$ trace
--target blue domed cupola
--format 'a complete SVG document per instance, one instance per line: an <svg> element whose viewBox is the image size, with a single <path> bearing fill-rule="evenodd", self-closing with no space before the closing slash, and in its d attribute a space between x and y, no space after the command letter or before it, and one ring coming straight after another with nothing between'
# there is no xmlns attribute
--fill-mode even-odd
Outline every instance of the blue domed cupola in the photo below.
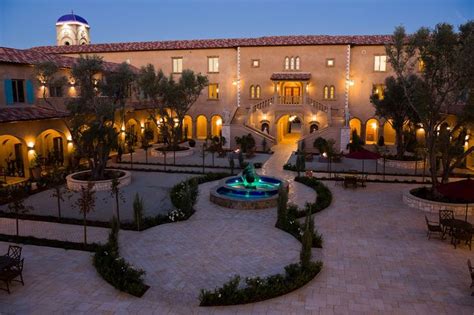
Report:
<svg viewBox="0 0 474 315"><path fill-rule="evenodd" d="M62 16L58 19L56 23L57 43L58 46L79 45L86 45L90 43L90 36L89 31L90 27L87 20L71 11L71 13Z"/></svg>
<svg viewBox="0 0 474 315"><path fill-rule="evenodd" d="M80 16L75 14L72 12L71 14L67 14L60 17L57 21L56 25L60 24L69 23L77 23L89 26L87 20Z"/></svg>

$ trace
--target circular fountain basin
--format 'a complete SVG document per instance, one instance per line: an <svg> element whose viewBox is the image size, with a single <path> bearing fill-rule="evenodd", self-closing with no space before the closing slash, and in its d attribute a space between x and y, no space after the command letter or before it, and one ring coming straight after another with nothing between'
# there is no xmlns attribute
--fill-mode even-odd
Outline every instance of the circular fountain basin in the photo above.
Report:
<svg viewBox="0 0 474 315"><path fill-rule="evenodd" d="M287 182L274 177L264 176L260 176L255 183L245 185L241 177L237 176L222 180L210 193L210 200L214 203L227 208L250 210L276 207L277 203L278 193L280 186L284 185L288 190L288 186Z"/></svg>

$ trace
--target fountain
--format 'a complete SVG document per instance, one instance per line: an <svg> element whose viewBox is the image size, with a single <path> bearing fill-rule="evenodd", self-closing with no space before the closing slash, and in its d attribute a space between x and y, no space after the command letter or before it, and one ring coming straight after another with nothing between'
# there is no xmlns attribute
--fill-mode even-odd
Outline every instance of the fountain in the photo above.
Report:
<svg viewBox="0 0 474 315"><path fill-rule="evenodd" d="M288 188L287 183L274 177L264 176L259 176L255 171L253 164L248 164L242 172L237 176L224 179L210 192L210 200L216 204L229 208L242 209L260 209L264 208L275 207L277 203L278 192L281 184Z"/></svg>

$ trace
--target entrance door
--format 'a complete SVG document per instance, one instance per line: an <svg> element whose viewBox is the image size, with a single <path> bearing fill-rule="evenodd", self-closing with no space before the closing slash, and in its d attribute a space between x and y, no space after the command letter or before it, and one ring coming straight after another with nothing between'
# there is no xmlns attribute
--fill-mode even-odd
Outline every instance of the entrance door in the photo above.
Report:
<svg viewBox="0 0 474 315"><path fill-rule="evenodd" d="M63 142L61 137L57 137L53 138L53 150L55 162L61 165L62 165L64 161L63 148Z"/></svg>
<svg viewBox="0 0 474 315"><path fill-rule="evenodd" d="M300 102L300 87L285 87L285 92L284 90L285 95L285 99L284 103L287 104L299 104Z"/></svg>

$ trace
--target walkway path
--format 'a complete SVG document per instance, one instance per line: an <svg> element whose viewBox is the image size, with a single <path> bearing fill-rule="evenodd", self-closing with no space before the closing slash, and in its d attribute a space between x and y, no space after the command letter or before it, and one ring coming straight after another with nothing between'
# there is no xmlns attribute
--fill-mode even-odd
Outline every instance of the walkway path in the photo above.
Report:
<svg viewBox="0 0 474 315"><path fill-rule="evenodd" d="M168 314L194 314L198 313L229 314L377 313L402 314L473 314L474 300L470 295L466 259L474 257L467 247L455 249L446 241L425 239L424 213L403 206L400 192L411 185L369 183L365 189L347 190L328 182L335 198L329 208L315 216L316 226L324 236L324 249L314 253L324 261L323 271L306 286L285 296L254 304L204 309L196 307L196 289L218 285L229 275L238 272L249 274L275 272L287 262L297 259L298 243L286 234L272 228L274 212L270 211L249 212L209 207L204 192L211 184L202 187L197 212L189 221L156 227L143 233L121 234L122 252L148 270L147 281L152 287L141 300L116 291L98 276L92 266L89 253L31 246L24 246L26 286L14 285L12 295L0 293L0 313L82 313L118 312ZM261 170L284 177L289 176L276 161L292 149L280 145L275 154ZM303 192L300 197L293 200L303 204L305 200ZM0 242L0 252L4 252L8 244ZM303 186L295 184L296 196Z"/></svg>

